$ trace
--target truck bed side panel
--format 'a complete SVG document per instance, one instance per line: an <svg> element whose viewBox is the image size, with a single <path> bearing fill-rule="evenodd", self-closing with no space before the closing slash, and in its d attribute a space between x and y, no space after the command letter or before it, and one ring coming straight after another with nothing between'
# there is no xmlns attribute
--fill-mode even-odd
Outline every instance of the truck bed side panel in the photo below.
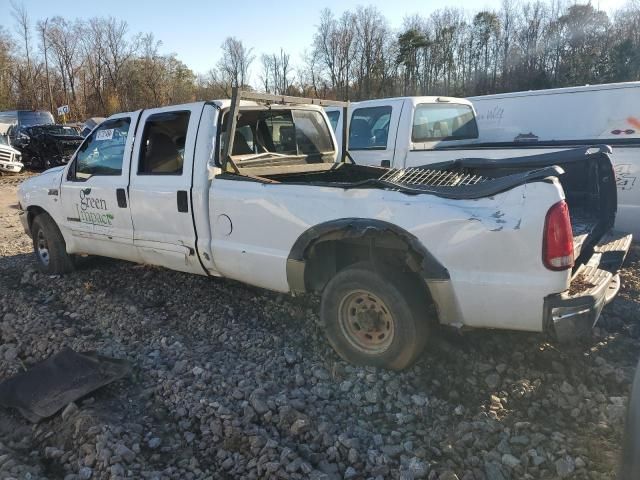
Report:
<svg viewBox="0 0 640 480"><path fill-rule="evenodd" d="M450 200L427 195L409 195L398 192L373 189L345 189L326 187L309 188L304 186L213 179L211 188L210 209L212 221L212 249L216 266L221 274L257 286L284 292L289 290L286 273L286 261L297 238L314 225L340 218L359 217L390 221L416 236L436 259L449 270L454 292L455 316L448 318L447 322L483 327L495 327L537 331L542 329L543 298L547 295L565 290L568 284L569 272L551 272L542 266L541 251L544 212L562 196L558 183L536 182L518 187L493 197L474 200ZM230 220L218 222L224 215Z"/></svg>

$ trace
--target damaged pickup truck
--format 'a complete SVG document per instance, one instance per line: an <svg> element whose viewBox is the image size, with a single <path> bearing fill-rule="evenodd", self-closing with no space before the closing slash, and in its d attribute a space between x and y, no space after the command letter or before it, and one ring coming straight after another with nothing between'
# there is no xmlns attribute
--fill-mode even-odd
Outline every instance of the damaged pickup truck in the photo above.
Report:
<svg viewBox="0 0 640 480"><path fill-rule="evenodd" d="M86 138L69 165L49 170L21 184L18 194L24 228L33 240L36 261L42 272L59 273L73 271L75 254L98 255L163 266L202 275L226 277L271 290L295 294L314 293L321 295L320 313L330 343L344 360L400 370L414 363L436 323L453 326L546 331L566 340L589 331L619 288L618 270L630 245L631 236L610 231L616 214L616 181L606 149L584 149L543 156L486 162L467 159L421 168L396 169L350 164L346 150L339 156L334 135L322 106L333 102L236 92L232 100L204 102L118 114L107 119Z"/></svg>
<svg viewBox="0 0 640 480"><path fill-rule="evenodd" d="M22 127L16 127L14 144L22 153L25 165L33 169L47 169L56 166L67 164L77 148L82 142L83 138L73 127L51 124L53 125L38 125Z"/></svg>

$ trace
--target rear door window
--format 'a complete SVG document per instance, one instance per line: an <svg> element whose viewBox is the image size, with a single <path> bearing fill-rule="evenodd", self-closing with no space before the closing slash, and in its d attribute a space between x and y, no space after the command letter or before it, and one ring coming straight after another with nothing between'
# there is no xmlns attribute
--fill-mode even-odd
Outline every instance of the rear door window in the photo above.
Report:
<svg viewBox="0 0 640 480"><path fill-rule="evenodd" d="M355 109L352 115L349 130L349 149L354 150L381 149L386 149L388 140L389 129L392 111L392 106L379 106L377 107L371 107Z"/></svg>
<svg viewBox="0 0 640 480"><path fill-rule="evenodd" d="M183 171L185 145L190 115L190 111L177 111L160 113L149 116L145 124L142 139L138 169L138 174L147 175L181 175Z"/></svg>
<svg viewBox="0 0 640 480"><path fill-rule="evenodd" d="M450 140L473 139L478 137L478 128L472 108L468 105L456 104L418 104L415 110L412 131L412 142L425 142L437 140Z"/></svg>

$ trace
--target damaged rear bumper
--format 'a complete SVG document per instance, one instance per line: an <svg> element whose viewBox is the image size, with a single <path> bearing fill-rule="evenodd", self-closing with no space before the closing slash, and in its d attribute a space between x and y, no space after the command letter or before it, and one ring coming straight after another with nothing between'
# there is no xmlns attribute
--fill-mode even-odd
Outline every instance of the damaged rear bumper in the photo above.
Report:
<svg viewBox="0 0 640 480"><path fill-rule="evenodd" d="M620 278L618 272L623 263L632 241L632 235L615 232L611 232L603 238L599 244L594 247L594 253L587 263L583 264L574 273L571 280L570 289L560 294L551 295L545 298L544 309L544 325L546 330L552 332L560 342L566 342L589 335L596 323L604 306L614 299L620 288Z"/></svg>

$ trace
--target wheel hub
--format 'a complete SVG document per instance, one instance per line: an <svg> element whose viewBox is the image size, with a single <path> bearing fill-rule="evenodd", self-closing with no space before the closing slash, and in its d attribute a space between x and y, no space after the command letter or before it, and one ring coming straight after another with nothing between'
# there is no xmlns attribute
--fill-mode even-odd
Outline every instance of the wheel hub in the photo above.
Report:
<svg viewBox="0 0 640 480"><path fill-rule="evenodd" d="M388 349L393 340L395 328L394 320L388 308L380 298L367 291L353 291L344 297L341 303L339 311L340 321L340 326L345 337L354 347L366 353L372 354L381 353Z"/></svg>
<svg viewBox="0 0 640 480"><path fill-rule="evenodd" d="M42 230L39 230L37 234L36 243L36 252L40 260L44 265L48 265L50 260L48 245L47 241Z"/></svg>

